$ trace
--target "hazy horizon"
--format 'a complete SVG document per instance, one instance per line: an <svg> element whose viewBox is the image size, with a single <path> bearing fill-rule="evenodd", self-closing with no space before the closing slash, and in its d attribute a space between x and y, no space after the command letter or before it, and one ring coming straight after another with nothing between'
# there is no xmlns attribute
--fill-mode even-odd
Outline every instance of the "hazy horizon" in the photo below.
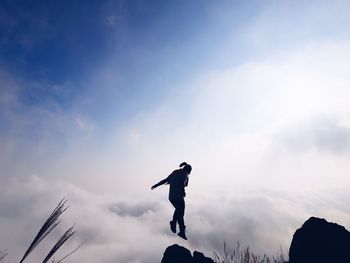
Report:
<svg viewBox="0 0 350 263"><path fill-rule="evenodd" d="M208 252L223 248L224 241L233 245L237 240L259 253L275 254L281 246L287 255L293 232L311 216L323 217L350 228L349 178L350 128L350 18L347 11L350 5L347 1L142 1L104 1L81 2L1 1L0 6L0 166L0 224L0 249L8 249L8 261L17 262L41 224L62 197L67 197L71 206L63 216L62 229L76 223L77 234L66 250L83 241L85 245L70 258L70 262L159 262L166 247L175 243ZM187 190L185 219L187 224L189 242L182 242L167 229L173 210L167 199L167 186L150 191L151 186L171 173L184 160L193 166ZM43 243L28 261L36 259L45 248Z"/></svg>

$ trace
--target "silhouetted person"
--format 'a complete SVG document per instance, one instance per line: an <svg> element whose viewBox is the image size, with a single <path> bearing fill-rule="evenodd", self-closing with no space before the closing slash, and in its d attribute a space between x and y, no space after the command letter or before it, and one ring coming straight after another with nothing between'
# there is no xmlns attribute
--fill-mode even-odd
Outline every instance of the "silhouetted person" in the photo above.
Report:
<svg viewBox="0 0 350 263"><path fill-rule="evenodd" d="M180 164L181 169L178 169L172 172L168 177L161 181L151 187L152 190L161 185L166 184L170 184L169 195L169 200L175 209L173 216L173 219L170 223L171 232L176 233L176 226L178 222L180 230L178 235L184 239L187 240L185 232L186 227L184 221L185 204L184 199L186 195L184 188L188 186L188 176L191 172L192 166L184 162Z"/></svg>

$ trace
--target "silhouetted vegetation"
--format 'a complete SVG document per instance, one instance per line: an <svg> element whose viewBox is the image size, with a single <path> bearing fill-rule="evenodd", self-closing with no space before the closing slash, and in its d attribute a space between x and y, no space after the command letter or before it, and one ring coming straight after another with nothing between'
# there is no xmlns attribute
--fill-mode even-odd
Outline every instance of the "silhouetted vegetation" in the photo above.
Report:
<svg viewBox="0 0 350 263"><path fill-rule="evenodd" d="M7 251L1 250L0 251L0 262L4 262L3 261L7 255L8 254Z"/></svg>
<svg viewBox="0 0 350 263"><path fill-rule="evenodd" d="M64 197L56 207L44 223L24 254L20 262L21 263L30 255L33 251L61 222L60 217L68 208L66 205L67 201ZM75 233L73 226L64 232L64 233L58 240L48 253L42 262L43 263L47 263L53 256L62 246L67 241L72 237ZM80 248L82 244L81 243L78 247L57 261L53 260L50 262L57 263L61 262ZM0 250L0 262L4 262L5 257L8 255L7 251Z"/></svg>
<svg viewBox="0 0 350 263"><path fill-rule="evenodd" d="M243 248L241 247L239 242L237 242L235 246L232 249L228 248L226 242L224 244L224 249L222 254L217 252L214 252L214 261L217 263L284 263L285 261L283 253L281 248L276 257L270 257L266 255L261 256L257 255L251 251L250 251L249 247Z"/></svg>

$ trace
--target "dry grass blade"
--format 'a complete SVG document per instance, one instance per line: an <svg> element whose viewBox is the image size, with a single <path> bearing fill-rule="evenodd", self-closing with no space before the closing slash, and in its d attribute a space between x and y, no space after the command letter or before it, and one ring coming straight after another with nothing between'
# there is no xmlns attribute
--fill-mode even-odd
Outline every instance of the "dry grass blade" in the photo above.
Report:
<svg viewBox="0 0 350 263"><path fill-rule="evenodd" d="M80 249L83 244L82 242L78 247L73 250L65 256L56 262L56 263L60 263L61 262L68 257L74 253L79 249Z"/></svg>
<svg viewBox="0 0 350 263"><path fill-rule="evenodd" d="M47 219L32 242L29 247L20 261L20 263L22 263L28 256L44 238L55 228L56 228L60 221L58 220L60 216L68 207L64 207L67 201L65 198L63 198Z"/></svg>
<svg viewBox="0 0 350 263"><path fill-rule="evenodd" d="M58 250L65 242L75 234L75 231L73 231L73 227L75 226L72 226L63 234L50 251L43 261L43 263L47 263L49 260Z"/></svg>

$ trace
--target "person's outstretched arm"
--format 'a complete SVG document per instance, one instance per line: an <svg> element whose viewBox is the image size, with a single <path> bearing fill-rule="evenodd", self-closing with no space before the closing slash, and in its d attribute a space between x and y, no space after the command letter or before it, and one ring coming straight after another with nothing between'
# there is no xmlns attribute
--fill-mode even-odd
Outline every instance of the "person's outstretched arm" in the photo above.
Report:
<svg viewBox="0 0 350 263"><path fill-rule="evenodd" d="M163 180L162 180L156 184L151 187L151 191L152 190L161 185L168 183L168 177L166 178Z"/></svg>

